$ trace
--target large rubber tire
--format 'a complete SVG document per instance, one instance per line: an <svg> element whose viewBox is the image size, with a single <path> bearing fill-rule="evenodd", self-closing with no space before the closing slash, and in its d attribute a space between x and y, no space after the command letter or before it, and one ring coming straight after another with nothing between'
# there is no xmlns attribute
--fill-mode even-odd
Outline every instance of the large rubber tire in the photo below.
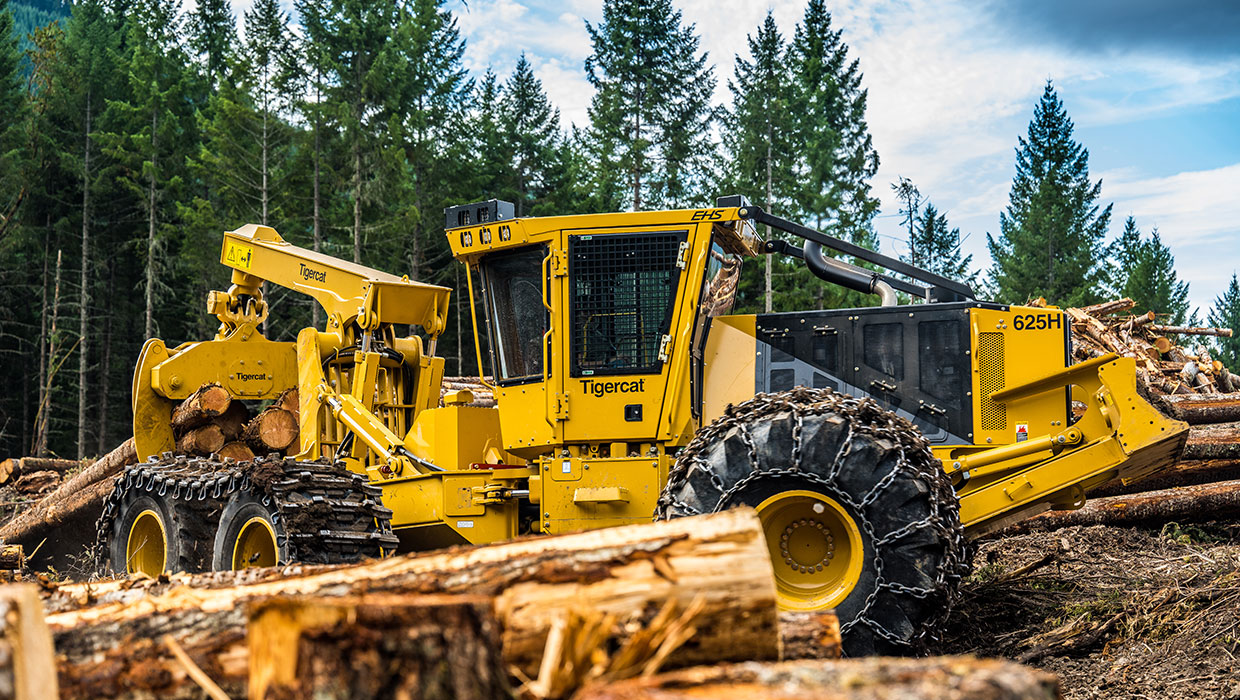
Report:
<svg viewBox="0 0 1240 700"><path fill-rule="evenodd" d="M282 519L272 497L246 490L233 494L224 508L213 544L212 569L222 571L255 567L283 565L291 562L289 543Z"/></svg>
<svg viewBox="0 0 1240 700"><path fill-rule="evenodd" d="M788 597L784 579L796 577L796 563L787 557L788 532L799 525L814 524L812 516L773 531L760 508L781 587L781 607L835 607L840 620L845 654L855 656L920 653L931 646L970 563L959 520L958 505L949 479L916 427L869 400L859 400L825 390L798 388L788 392L761 395L731 408L715 423L702 430L678 457L656 512L657 519L707 513L745 505L773 510L771 503L805 501L821 512L838 506L838 519L860 544L858 566L835 590L834 599ZM793 563L791 576L783 569Z"/></svg>
<svg viewBox="0 0 1240 700"><path fill-rule="evenodd" d="M186 513L168 500L151 493L140 491L128 491L120 501L117 517L113 520L109 540L109 564L112 572L123 575L140 571L155 577L160 573L193 572L205 568L198 548L194 546L191 528L187 528ZM142 564L149 563L157 550L162 550L162 572Z"/></svg>

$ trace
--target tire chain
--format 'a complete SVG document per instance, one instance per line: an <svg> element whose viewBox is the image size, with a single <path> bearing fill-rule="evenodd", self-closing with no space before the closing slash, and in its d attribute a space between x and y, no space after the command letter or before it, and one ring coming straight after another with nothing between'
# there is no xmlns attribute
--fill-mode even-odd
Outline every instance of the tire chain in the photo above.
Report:
<svg viewBox="0 0 1240 700"><path fill-rule="evenodd" d="M853 397L827 389L795 388L790 391L758 394L739 405L730 405L722 416L699 432L678 456L655 510L655 520L700 514L699 510L671 496L686 484L692 466L696 465L723 494L714 512L733 507L732 501L744 488L763 480L790 477L809 481L861 514L900 473L919 479L931 489L931 514L922 520L911 522L882 538L877 538L868 519L859 519L874 545L875 589L869 594L856 618L841 625L841 635L858 625L865 625L878 636L895 645L926 649L939 640L939 634L958 594L959 583L972 569L971 550L958 519L959 503L948 478L919 429L909 421L881 408L873 399ZM722 479L711 471L701 452L736 429L747 446L751 465L758 465L757 447L744 424L755 419L771 418L781 413L789 413L794 417L792 461L788 468L753 471L725 491ZM942 541L949 543L933 584L928 587L909 587L886 578L880 549L918 530L929 530ZM858 499L832 483L852 446L853 431L860 427L863 432L892 442L899 452L898 466ZM848 435L833 462L826 478L800 468L803 416L833 413L851 418ZM941 599L940 609L926 619L916 635L909 641L881 625L870 614L880 592L886 590L920 599Z"/></svg>
<svg viewBox="0 0 1240 700"><path fill-rule="evenodd" d="M109 539L119 506L127 493L139 490L170 501L171 506L183 505L201 508L213 501L222 509L232 494L254 488L260 495L260 502L268 507L274 499L273 521L286 531L277 537L277 546L288 545L289 559L278 564L297 562L332 564L352 562L393 552L399 543L390 526L392 511L381 504L382 488L369 483L364 476L323 461L302 461L277 456L257 457L253 462L239 464L230 459L206 458L167 454L129 466L114 479L114 488L105 501L97 526L92 555L96 570L106 574L110 566ZM251 477L262 466L276 466L284 472L277 476L264 475L262 486ZM293 527L304 510L312 521L328 527L300 530ZM323 504L331 510L329 516L322 515ZM310 508L320 510L312 515Z"/></svg>

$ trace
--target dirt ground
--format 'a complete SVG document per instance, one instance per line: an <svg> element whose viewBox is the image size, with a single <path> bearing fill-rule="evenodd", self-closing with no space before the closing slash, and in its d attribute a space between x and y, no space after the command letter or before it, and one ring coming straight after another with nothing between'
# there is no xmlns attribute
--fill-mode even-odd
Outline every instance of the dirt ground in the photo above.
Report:
<svg viewBox="0 0 1240 700"><path fill-rule="evenodd" d="M1240 523L1182 526L1171 522L1160 531L1094 526L1006 537L979 543L973 572L946 630L944 652L1006 657L1059 674L1067 700L1240 698Z"/></svg>

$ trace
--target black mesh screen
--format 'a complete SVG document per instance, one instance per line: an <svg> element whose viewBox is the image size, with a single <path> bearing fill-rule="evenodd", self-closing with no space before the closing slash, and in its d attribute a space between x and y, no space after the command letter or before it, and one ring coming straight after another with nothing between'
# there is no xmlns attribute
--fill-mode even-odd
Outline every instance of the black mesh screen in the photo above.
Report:
<svg viewBox="0 0 1240 700"><path fill-rule="evenodd" d="M572 374L576 376L600 374L645 373L658 372L661 367L658 355L661 338L669 330L680 269L675 265L680 244L685 238L684 232L574 236L569 238L572 333Z"/></svg>
<svg viewBox="0 0 1240 700"><path fill-rule="evenodd" d="M903 326L899 323L866 324L863 331L864 361L867 366L897 380L904 379Z"/></svg>

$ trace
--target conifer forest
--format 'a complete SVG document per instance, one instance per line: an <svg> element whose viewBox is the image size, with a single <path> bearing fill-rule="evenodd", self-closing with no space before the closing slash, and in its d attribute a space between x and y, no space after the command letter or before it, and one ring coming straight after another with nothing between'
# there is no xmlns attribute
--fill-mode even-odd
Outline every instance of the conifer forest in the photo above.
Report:
<svg viewBox="0 0 1240 700"><path fill-rule="evenodd" d="M1048 81L1015 148L1016 175L998 229L986 234L993 264L983 267L961 251L962 234L933 203L934 182L875 182L879 159L867 127L866 58L849 49L824 0L808 0L795 26L779 26L769 13L734 56L707 56L693 22L668 1L604 0L602 21L587 24L592 52L581 68L594 90L585 124L566 124L527 59L473 76L464 66L465 43L454 16L441 1L296 0L291 13L276 0L258 0L238 18L226 0L200 0L187 10L174 0L0 0L0 384L0 453L80 457L102 454L129 435L132 365L146 339L160 337L170 345L212 337L216 320L204 312L206 293L227 286L229 272L218 263L220 232L249 223L269 224L297 245L454 290L450 327L438 345L450 376L477 374L464 280L442 234L443 207L493 198L514 202L519 216L703 206L721 194L740 193L771 211L873 249L880 191L895 191L910 262L984 289L998 302L1043 298L1066 307L1129 295L1139 307L1172 315L1167 323L1237 324L1240 302L1235 280L1212 309L1189 309L1186 282L1157 230L1115 218L1054 83ZM745 268L739 304L749 311L838 307L862 304L858 293L810 283L804 267L771 256ZM322 321L310 299L273 288L267 337L291 341L299 328ZM1240 350L1235 339L1218 339L1217 356L1235 367Z"/></svg>

